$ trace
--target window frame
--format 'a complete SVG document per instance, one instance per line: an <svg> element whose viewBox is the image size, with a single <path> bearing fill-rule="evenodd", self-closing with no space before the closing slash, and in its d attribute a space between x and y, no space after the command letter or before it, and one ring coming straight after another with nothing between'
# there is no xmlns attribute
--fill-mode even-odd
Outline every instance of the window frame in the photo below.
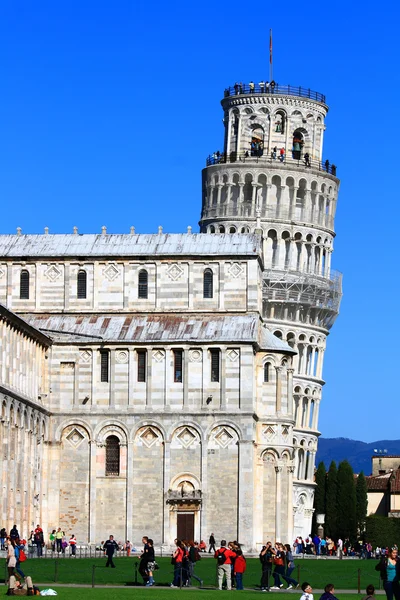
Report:
<svg viewBox="0 0 400 600"><path fill-rule="evenodd" d="M184 359L183 350L181 349L175 349L173 350L174 360L174 366L173 364L174 372L174 382L177 383L183 383L183 377Z"/></svg>
<svg viewBox="0 0 400 600"><path fill-rule="evenodd" d="M141 269L138 274L138 299L148 299L148 271L145 269ZM141 276L145 276L145 282L141 281Z"/></svg>
<svg viewBox="0 0 400 600"><path fill-rule="evenodd" d="M210 354L210 381L216 383L220 383L221 375L221 350L218 348L213 348L209 350Z"/></svg>
<svg viewBox="0 0 400 600"><path fill-rule="evenodd" d="M211 268L206 268L203 273L203 299L212 299L214 296L214 274ZM210 281L206 281L206 277L210 277Z"/></svg>
<svg viewBox="0 0 400 600"><path fill-rule="evenodd" d="M263 368L263 383L270 383L271 381L271 363L267 361L267 362L264 363Z"/></svg>
<svg viewBox="0 0 400 600"><path fill-rule="evenodd" d="M19 294L20 299L29 300L30 293L30 274L28 270L26 269L22 269L20 273L20 296Z"/></svg>
<svg viewBox="0 0 400 600"><path fill-rule="evenodd" d="M105 452L105 477L116 477L120 476L120 440L116 435L112 434L106 437ZM117 457L110 457L108 456L111 450L117 450ZM112 437L113 445L109 443ZM111 468L115 466L117 468Z"/></svg>
<svg viewBox="0 0 400 600"><path fill-rule="evenodd" d="M103 348L100 352L100 383L109 383L110 379L110 351Z"/></svg>
<svg viewBox="0 0 400 600"><path fill-rule="evenodd" d="M78 272L77 277L77 299L87 299L87 274L86 270L82 269L81 268ZM82 275L84 276L82 280ZM82 285L83 287L83 292L82 289Z"/></svg>
<svg viewBox="0 0 400 600"><path fill-rule="evenodd" d="M137 382L140 382L145 383L147 380L147 351L142 349L136 350L137 354Z"/></svg>

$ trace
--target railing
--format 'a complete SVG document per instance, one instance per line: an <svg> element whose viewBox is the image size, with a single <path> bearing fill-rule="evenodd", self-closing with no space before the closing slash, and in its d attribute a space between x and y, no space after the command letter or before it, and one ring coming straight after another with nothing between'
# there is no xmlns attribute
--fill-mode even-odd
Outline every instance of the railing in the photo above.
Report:
<svg viewBox="0 0 400 600"><path fill-rule="evenodd" d="M278 148L277 152L272 151L270 153L260 150L253 154L252 151L246 151L240 154L233 152L229 154L222 153L218 151L207 157L206 162L206 166L211 166L220 164L242 162L269 164L277 165L281 164L287 166L301 167L303 169L309 169L327 173L336 177L337 170L337 166L328 160L322 162L310 158L305 160L304 156L296 157L291 153L280 156Z"/></svg>
<svg viewBox="0 0 400 600"><path fill-rule="evenodd" d="M222 203L218 206L205 207L202 212L202 219L229 218L233 217L238 218L249 218L256 219L259 215L261 219L272 221L293 221L297 223L303 223L333 230L334 226L334 216L326 214L319 211L310 211L303 209L296 208L290 209L286 207L280 208L262 207L259 209L253 204L249 204L245 202L241 203L237 202L234 206Z"/></svg>
<svg viewBox="0 0 400 600"><path fill-rule="evenodd" d="M275 82L267 83L269 82L252 83L248 84L237 83L233 86L229 87L224 90L224 97L237 96L248 94L285 95L302 97L318 101L325 104L326 103L326 99L325 95L307 88L288 85L279 85Z"/></svg>

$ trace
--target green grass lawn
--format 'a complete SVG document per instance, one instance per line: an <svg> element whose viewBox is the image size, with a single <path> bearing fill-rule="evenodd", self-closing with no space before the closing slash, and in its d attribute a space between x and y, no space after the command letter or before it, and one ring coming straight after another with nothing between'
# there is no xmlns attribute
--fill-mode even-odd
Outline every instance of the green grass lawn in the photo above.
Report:
<svg viewBox="0 0 400 600"><path fill-rule="evenodd" d="M186 599L193 596L193 590L188 589L176 590L153 588L146 589L142 588L129 589L101 588L91 589L93 588L69 588L57 587L56 590L60 600L131 600L133 595L135 600L169 600L182 600L182 594ZM226 597L232 594L236 595L237 591L227 592L220 592L217 590L209 590L203 589L195 592L196 596L203 600L215 600L222 595ZM242 600L254 600L257 593L260 597L263 592L257 591L250 591L244 590L239 593ZM293 594L277 592L280 600L292 600L299 598L299 594ZM360 600L361 596L350 594L341 594L339 600Z"/></svg>
<svg viewBox="0 0 400 600"><path fill-rule="evenodd" d="M128 586L135 583L135 564L139 564L136 557L115 558L116 569L105 568L106 559L73 559L67 558L58 560L52 559L28 559L22 566L25 573L31 575L34 581L49 584L56 582L63 584L92 584L93 565L95 565L94 575L96 585L113 585ZM333 583L337 589L357 589L359 569L362 592L370 582L379 588L379 575L374 568L378 561L373 560L314 560L298 559L292 576L300 582L308 581L313 588L320 589L328 583ZM207 557L202 559L196 566L195 573L203 580L205 588L215 586L216 580L216 560ZM244 576L244 587L249 588L255 588L260 584L261 566L258 558L249 558L247 562L247 570ZM168 557L157 558L160 568L155 574L155 580L158 586L169 585L173 577L173 568ZM0 581L4 579L5 570L1 569L0 562ZM137 581L141 583L141 577L137 573ZM198 586L197 582L193 579L193 585ZM5 561L3 560L3 569L5 569ZM142 590L146 593L150 590ZM208 593L205 589L202 593Z"/></svg>

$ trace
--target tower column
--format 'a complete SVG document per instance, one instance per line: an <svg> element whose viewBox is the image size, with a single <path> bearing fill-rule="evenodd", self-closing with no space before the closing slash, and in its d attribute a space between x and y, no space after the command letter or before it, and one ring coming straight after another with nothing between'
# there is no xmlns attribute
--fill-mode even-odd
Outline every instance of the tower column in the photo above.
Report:
<svg viewBox="0 0 400 600"><path fill-rule="evenodd" d="M282 532L281 527L281 496L282 492L281 485L281 480L282 466L278 465L280 466L275 466L276 478L276 487L275 510L276 508L275 517L275 538L280 541Z"/></svg>
<svg viewBox="0 0 400 600"><path fill-rule="evenodd" d="M275 367L276 373L276 412L279 413L281 412L282 390L282 367Z"/></svg>
<svg viewBox="0 0 400 600"><path fill-rule="evenodd" d="M293 477L295 469L294 464L292 463L287 467L288 481L288 495L287 499L288 515L288 530L287 535L288 535L287 539L292 541L293 537L294 518L293 511Z"/></svg>
<svg viewBox="0 0 400 600"><path fill-rule="evenodd" d="M293 402L293 379L294 369L292 368L288 368L287 371L287 397L288 413L293 415L294 411Z"/></svg>

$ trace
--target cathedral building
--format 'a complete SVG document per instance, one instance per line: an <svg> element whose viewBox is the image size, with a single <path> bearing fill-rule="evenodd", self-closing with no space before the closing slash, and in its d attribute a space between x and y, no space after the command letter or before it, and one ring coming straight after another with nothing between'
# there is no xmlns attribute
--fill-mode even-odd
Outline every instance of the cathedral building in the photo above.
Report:
<svg viewBox="0 0 400 600"><path fill-rule="evenodd" d="M225 132L224 148L209 157L204 170L200 233L168 234L108 234L104 226L100 234L50 234L46 228L44 235L0 235L0 436L2 472L1 525L10 528L15 522L25 535L39 522L46 532L58 527L77 536L79 543L95 543L109 535L139 543L143 534L151 536L157 545L170 546L175 538L206 539L212 530L217 538L239 539L247 551L258 549L267 539L291 542L298 535L307 536L311 531L314 489L314 472L326 337L339 311L342 277L331 268L338 185L335 166L322 159L324 123L328 108L323 95L306 89L264 84L226 88L222 102Z"/></svg>

